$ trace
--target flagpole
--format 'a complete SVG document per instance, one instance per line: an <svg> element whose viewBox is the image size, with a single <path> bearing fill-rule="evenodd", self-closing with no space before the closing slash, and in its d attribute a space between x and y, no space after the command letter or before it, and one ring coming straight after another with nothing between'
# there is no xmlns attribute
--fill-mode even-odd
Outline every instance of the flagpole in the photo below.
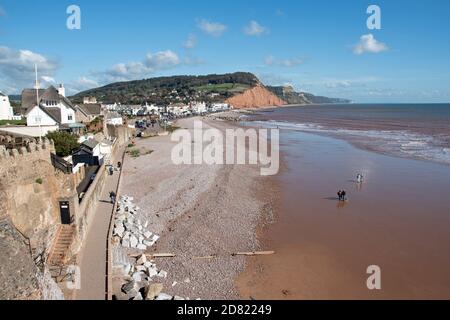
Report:
<svg viewBox="0 0 450 320"><path fill-rule="evenodd" d="M36 97L36 101L38 109L39 129L39 140L41 144L42 142L42 136L41 123L42 119L40 114L39 97L39 87L37 71L37 64L35 64L35 81Z"/></svg>

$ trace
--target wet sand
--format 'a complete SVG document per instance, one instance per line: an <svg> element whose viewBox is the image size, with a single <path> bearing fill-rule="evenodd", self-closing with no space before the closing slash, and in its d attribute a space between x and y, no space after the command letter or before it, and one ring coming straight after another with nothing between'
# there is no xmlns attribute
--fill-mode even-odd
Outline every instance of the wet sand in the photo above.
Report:
<svg viewBox="0 0 450 320"><path fill-rule="evenodd" d="M450 167L434 163L387 156L359 149L342 140L283 129L281 133L281 150L287 169L274 178L281 190L277 205L277 222L262 229L258 237L262 247L277 251L275 255L249 258L246 271L237 278L236 283L242 298L271 299L450 299L450 198L447 193L450 188ZM381 269L381 290L368 290L366 284L368 276L366 270L369 265L378 265ZM339 188L346 188L350 202L338 204L336 193ZM354 179L359 171L366 177L360 189Z"/></svg>

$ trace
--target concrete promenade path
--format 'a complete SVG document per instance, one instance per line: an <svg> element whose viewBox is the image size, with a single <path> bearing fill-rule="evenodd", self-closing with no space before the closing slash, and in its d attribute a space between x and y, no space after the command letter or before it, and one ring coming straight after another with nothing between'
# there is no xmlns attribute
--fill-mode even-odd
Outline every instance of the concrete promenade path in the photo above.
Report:
<svg viewBox="0 0 450 320"><path fill-rule="evenodd" d="M106 243L108 235L108 230L113 208L113 204L106 202L110 201L109 194L112 191L116 192L117 187L119 180L119 171L114 171L114 174L111 176L107 173L100 200L97 205L97 208L82 248L80 252L80 264L81 288L74 293L75 300L105 300L106 266ZM116 166L118 161L121 161L124 147L121 147L114 158L112 163Z"/></svg>

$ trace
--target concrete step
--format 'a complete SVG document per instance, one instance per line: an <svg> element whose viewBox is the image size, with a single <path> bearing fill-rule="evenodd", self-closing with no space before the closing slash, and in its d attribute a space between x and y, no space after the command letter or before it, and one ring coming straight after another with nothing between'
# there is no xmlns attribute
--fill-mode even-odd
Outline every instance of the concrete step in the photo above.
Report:
<svg viewBox="0 0 450 320"><path fill-rule="evenodd" d="M62 265L65 257L70 246L73 240L73 236L75 231L73 226L64 225L60 225L52 247L50 255L48 260L51 265Z"/></svg>

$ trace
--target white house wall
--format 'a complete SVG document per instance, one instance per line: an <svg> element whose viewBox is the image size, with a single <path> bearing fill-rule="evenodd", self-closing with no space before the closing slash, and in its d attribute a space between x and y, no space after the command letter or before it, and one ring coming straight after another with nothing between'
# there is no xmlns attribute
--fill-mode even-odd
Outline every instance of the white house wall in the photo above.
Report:
<svg viewBox="0 0 450 320"><path fill-rule="evenodd" d="M59 103L53 106L51 105L47 107L56 107L60 109L61 111L61 124L67 124L76 123L75 115L75 111L71 108L67 106L63 103L59 102ZM68 118L71 117L71 119Z"/></svg>
<svg viewBox="0 0 450 320"><path fill-rule="evenodd" d="M33 127L34 126L54 126L58 123L54 120L42 110L39 108L35 106L27 115L27 126Z"/></svg>
<svg viewBox="0 0 450 320"><path fill-rule="evenodd" d="M0 120L12 120L13 118L13 109L10 104L9 98L6 96L0 96Z"/></svg>

